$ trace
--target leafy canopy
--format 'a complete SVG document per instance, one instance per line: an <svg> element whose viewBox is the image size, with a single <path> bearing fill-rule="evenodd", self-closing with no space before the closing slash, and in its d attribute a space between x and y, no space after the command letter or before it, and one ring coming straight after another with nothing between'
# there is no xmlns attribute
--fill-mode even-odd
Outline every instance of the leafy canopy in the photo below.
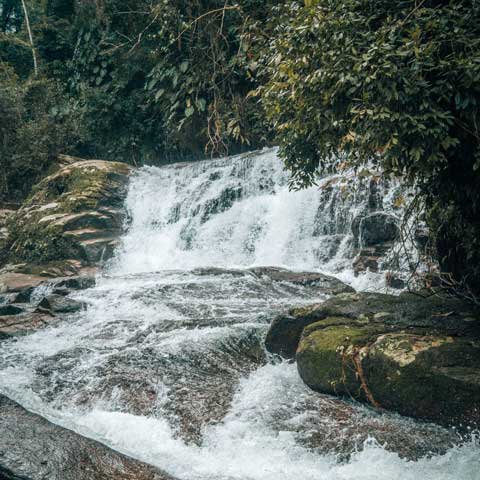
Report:
<svg viewBox="0 0 480 480"><path fill-rule="evenodd" d="M480 97L480 4L474 1L336 0L311 0L303 2L293 2L278 8L281 19L275 19L273 27L275 34L269 48L263 52L262 61L268 72L268 81L261 91L268 116L278 132L282 147L282 153L298 184L311 183L318 165L325 166L340 152L347 152L352 162L363 162L373 157L377 158L386 170L416 180L429 179L447 166L452 157L464 156L466 143L470 146L465 165L472 173L480 167L478 102Z"/></svg>

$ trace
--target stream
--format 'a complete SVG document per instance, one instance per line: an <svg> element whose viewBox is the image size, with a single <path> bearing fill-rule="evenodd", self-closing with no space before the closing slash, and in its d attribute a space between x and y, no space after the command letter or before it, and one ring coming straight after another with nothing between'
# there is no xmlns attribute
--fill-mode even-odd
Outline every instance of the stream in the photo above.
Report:
<svg viewBox="0 0 480 480"><path fill-rule="evenodd" d="M265 335L274 316L293 306L322 302L328 295L316 284L290 282L277 273L285 271L328 273L360 290L385 290L383 274L368 273L355 277L351 268L355 247L350 227L354 218L371 207L399 216L396 199L403 194L396 182L378 183L373 193L370 181L355 179L353 172L321 178L319 185L296 193L288 189L288 178L274 149L225 159L140 169L132 178L126 204L129 216L127 231L116 254L97 279L96 287L74 293L73 298L87 303L86 311L66 316L60 323L32 334L3 342L0 353L0 392L46 418L159 468L181 480L411 480L480 480L480 446L476 437L461 437L457 431L374 410L347 399L340 399L312 392L301 381L294 364L270 357L263 348Z"/></svg>

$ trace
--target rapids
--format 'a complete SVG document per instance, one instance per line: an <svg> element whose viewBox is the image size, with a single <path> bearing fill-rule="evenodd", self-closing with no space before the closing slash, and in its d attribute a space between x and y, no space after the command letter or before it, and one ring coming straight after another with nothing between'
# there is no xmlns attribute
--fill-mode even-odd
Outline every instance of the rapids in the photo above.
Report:
<svg viewBox="0 0 480 480"><path fill-rule="evenodd" d="M295 365L269 358L263 348L263 338L274 315L293 305L321 302L327 296L318 287L281 281L252 267L268 265L298 271L320 271L334 275L360 289L382 289L382 275L368 274L355 278L351 269L354 247L350 227L353 218L378 201L377 208L398 216L395 204L401 192L396 182L380 183L373 200L369 182L355 179L352 172L323 177L318 186L299 192L289 191L288 180L274 150L213 161L142 168L132 180L126 205L130 221L122 245L93 288L73 294L88 304L86 311L68 316L56 326L4 342L0 354L0 391L29 409L53 421L158 467L180 479L217 480L391 480L396 478L434 480L479 480L479 439L461 439L456 431L418 422L310 391L300 380Z"/></svg>

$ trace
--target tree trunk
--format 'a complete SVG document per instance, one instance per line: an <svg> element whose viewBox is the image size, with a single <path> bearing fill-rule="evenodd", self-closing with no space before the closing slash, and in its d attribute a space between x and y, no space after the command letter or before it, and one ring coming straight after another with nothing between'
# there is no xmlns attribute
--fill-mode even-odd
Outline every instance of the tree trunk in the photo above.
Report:
<svg viewBox="0 0 480 480"><path fill-rule="evenodd" d="M32 34L30 26L29 18L27 8L25 1L26 0L21 1L24 12L25 17L25 21L28 34L32 52L35 76L39 75L38 74L38 68L37 57Z"/></svg>

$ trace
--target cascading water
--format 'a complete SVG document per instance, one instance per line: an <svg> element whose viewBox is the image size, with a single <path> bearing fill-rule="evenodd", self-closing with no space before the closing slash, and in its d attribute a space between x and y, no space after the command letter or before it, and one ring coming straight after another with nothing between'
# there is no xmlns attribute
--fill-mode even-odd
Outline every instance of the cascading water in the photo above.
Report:
<svg viewBox="0 0 480 480"><path fill-rule="evenodd" d="M288 175L283 171L274 149L259 154L159 168L145 167L132 179L127 204L131 222L119 251L95 287L75 295L89 304L86 311L69 316L56 326L2 344L0 359L0 392L48 418L163 469L180 479L259 480L305 479L344 480L383 479L477 480L478 445L474 441L460 444L455 433L442 428L376 412L359 405L312 392L300 381L294 364L273 362L264 352L263 339L272 317L285 308L325 300L325 294L313 285L297 285L270 274L275 270L252 268L267 265L298 270L322 270L350 280L354 244L350 229L352 220L367 209L382 209L394 215L399 186L378 184L376 191L347 175L322 178L318 186L299 192L288 191ZM356 281L357 286L367 279L368 286L378 285L378 277L367 275Z"/></svg>
<svg viewBox="0 0 480 480"><path fill-rule="evenodd" d="M275 265L295 269L343 271L352 258L351 224L354 217L376 202L382 210L392 211L399 188L398 184L373 193L368 189L368 181L352 182L353 172L325 177L318 186L293 193L288 188L288 174L283 169L274 149L258 155L249 155L191 164L179 164L162 168L145 168L134 180L126 203L133 220L114 270L118 273L136 273L148 271L209 266L226 267L242 267L254 265Z"/></svg>

